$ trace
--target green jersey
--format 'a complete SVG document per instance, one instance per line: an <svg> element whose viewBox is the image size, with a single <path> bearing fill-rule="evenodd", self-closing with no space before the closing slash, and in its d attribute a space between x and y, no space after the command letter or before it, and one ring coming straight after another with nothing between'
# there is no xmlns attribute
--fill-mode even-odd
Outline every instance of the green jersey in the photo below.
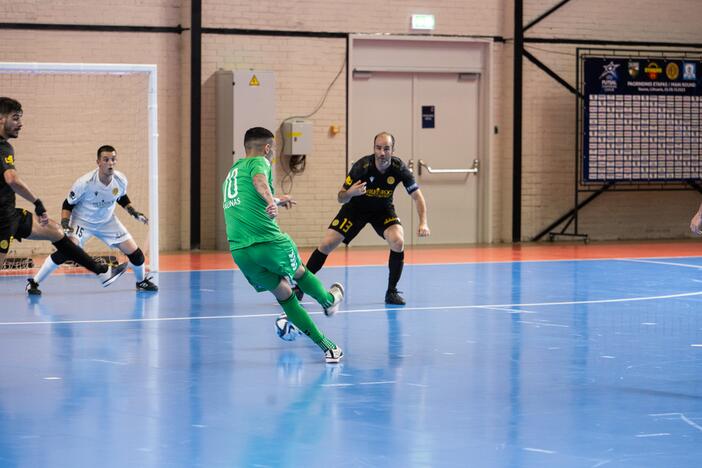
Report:
<svg viewBox="0 0 702 468"><path fill-rule="evenodd" d="M269 161L264 156L256 156L243 158L235 162L229 172L222 186L224 216L227 236L231 250L244 248L257 243L267 242L281 238L283 234L274 219L269 218L265 210L267 203L260 195L253 184L253 177L257 174L262 174L266 176L272 194L273 192L271 166Z"/></svg>

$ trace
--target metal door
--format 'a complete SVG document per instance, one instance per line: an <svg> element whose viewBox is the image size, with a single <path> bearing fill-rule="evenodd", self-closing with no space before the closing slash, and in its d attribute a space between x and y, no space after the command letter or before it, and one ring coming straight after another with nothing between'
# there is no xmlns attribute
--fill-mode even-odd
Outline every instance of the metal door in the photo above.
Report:
<svg viewBox="0 0 702 468"><path fill-rule="evenodd" d="M414 204L401 185L396 188L394 199L395 207L404 227L406 244L433 244L478 243L478 201L479 133L480 82L478 74L374 72L353 73L350 112L349 165L362 156L372 153L373 136L382 131L388 131L396 137L395 155L411 165L427 203L431 237L419 239L416 234L418 220ZM354 240L353 245L386 245L369 227Z"/></svg>

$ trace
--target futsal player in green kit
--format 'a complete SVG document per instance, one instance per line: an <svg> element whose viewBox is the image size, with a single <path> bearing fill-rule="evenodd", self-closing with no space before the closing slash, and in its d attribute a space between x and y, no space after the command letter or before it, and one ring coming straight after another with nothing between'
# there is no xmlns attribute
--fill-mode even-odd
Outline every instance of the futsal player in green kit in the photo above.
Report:
<svg viewBox="0 0 702 468"><path fill-rule="evenodd" d="M290 322L322 349L327 363L338 363L344 355L342 349L320 332L305 309L300 304L291 287L291 281L295 281L302 291L315 299L323 308L327 316L334 314L343 298L344 291L341 284L335 282L327 292L317 277L306 269L300 259L297 247L290 237L281 231L275 220L279 205L289 209L295 202L287 194L278 199L273 197L271 166L274 154L274 134L263 127L253 127L245 133L244 144L246 156L233 164L222 186L224 215L227 235L233 259L249 282L258 292L269 291L276 297Z"/></svg>

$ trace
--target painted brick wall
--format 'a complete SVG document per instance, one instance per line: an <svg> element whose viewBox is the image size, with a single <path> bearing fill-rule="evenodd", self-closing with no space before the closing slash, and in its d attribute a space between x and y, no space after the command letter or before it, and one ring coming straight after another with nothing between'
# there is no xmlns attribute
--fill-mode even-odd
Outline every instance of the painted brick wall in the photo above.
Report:
<svg viewBox="0 0 702 468"><path fill-rule="evenodd" d="M166 250L189 247L189 34L103 33L1 30L0 52L6 61L45 61L155 63L159 66L161 245ZM435 13L438 34L512 36L513 0L476 1L437 0L430 4L413 1L348 1L246 2L239 0L206 0L203 4L203 26L211 27L408 34L410 13ZM213 160L214 156L214 98L213 73L219 68L251 67L276 71L278 79L277 119L312 111L344 59L344 39L207 35L203 38L202 151L202 248L214 246L213 222L215 213ZM526 240L570 208L573 195L574 98L534 66L525 62L524 116L523 235ZM606 0L573 0L527 33L531 36L655 41L702 42L697 20L702 16L702 1L680 0L663 6L658 0L635 0L622 6ZM306 172L296 178L292 193L301 201L296 210L282 215L281 223L303 247L317 244L327 222L337 209L334 197L345 171L345 80L341 79L335 84L325 105L315 117L315 156L309 160ZM650 193L604 195L582 212L581 229L600 239L684 237L687 220L700 198L691 192ZM129 0L125 2L32 0L25 2L3 2L3 22L145 25L158 26L189 25L190 2L173 0ZM491 64L491 125L499 130L490 138L490 228L494 241L511 239L512 46L494 43ZM529 50L569 81L574 84L574 47L530 44ZM552 0L526 0L525 19L526 23L557 3ZM341 133L333 137L327 131L331 124L341 125Z"/></svg>
<svg viewBox="0 0 702 468"><path fill-rule="evenodd" d="M204 0L203 5L203 24L210 27L217 27L309 31L372 33L410 33L410 15L419 13L436 15L436 34L495 35L501 28L503 1L453 0L435 0L431 2L411 0L390 0L382 2L370 0L333 0L263 1L253 2L242 0Z"/></svg>
<svg viewBox="0 0 702 468"><path fill-rule="evenodd" d="M438 34L482 35L500 35L503 19L503 1L485 2L472 1L462 2L444 0L432 2L429 8L426 3L391 1L387 2L351 1L250 2L206 0L203 4L203 27L307 31L391 33L402 34L410 32L409 21L411 13L433 13L436 17ZM345 39L207 35L203 43L203 123L202 128L203 186L219 186L219 181L214 180L214 87L212 76L217 69L251 68L275 71L278 89L276 106L278 122L289 116L307 114L313 110L344 61L346 44ZM305 172L295 178L292 194L300 204L292 211L282 213L280 220L281 226L302 246L317 246L328 223L339 208L336 195L346 172L345 137L345 104L346 82L343 74L333 87L323 108L314 117L314 154L309 157ZM202 193L202 248L213 248L215 240L212 227L217 208L214 190ZM505 178L499 160L491 174L491 201L496 212L502 210ZM504 226L499 217L491 216L494 236L499 239ZM493 151L499 149L505 134L501 132L492 140ZM500 60L493 62L492 76L502 76ZM340 126L341 132L334 137L328 133L331 124ZM278 167L277 190L281 190L281 171ZM500 86L495 80L494 93L499 96ZM498 58L503 52L503 46L496 49ZM492 112L499 118L503 112Z"/></svg>
<svg viewBox="0 0 702 468"><path fill-rule="evenodd" d="M204 248L213 248L215 241L215 232L207 226L214 226L216 211L221 209L217 189L222 183L214 175L215 139L215 89L213 77L217 69L253 69L276 72L276 121L280 122L287 117L310 114L317 106L345 61L346 40L334 39L210 35L205 38L203 49L203 118L202 127L203 187L209 187L202 194L202 239ZM307 157L306 171L294 177L291 194L300 203L290 211L283 210L279 219L282 228L291 234L299 245L314 245L319 242L324 229L339 207L334 198L345 177L345 72L339 78L331 89L323 107L311 119L314 124L314 152ZM283 193L290 190L290 184L282 185L283 168L277 165L276 192ZM338 125L342 131L334 137L328 132L331 125Z"/></svg>
<svg viewBox="0 0 702 468"><path fill-rule="evenodd" d="M0 11L2 11L2 22L61 24L133 25L144 26L175 26L181 22L181 2L185 7L190 3L177 0L124 0L117 2L102 0L34 0L13 1L3 0L0 4Z"/></svg>
<svg viewBox="0 0 702 468"><path fill-rule="evenodd" d="M524 76L523 205L523 240L531 238L573 207L574 182L575 102L573 95L525 59ZM640 41L702 42L702 34L695 19L702 18L702 1L685 0L664 4L651 0L627 1L627 8L602 0L583 1L573 0L553 15L529 30L527 36ZM687 224L700 200L699 194L691 192L639 192L604 194L580 213L580 230L595 239L635 239L676 238L688 236ZM568 82L575 85L575 46L528 44L527 49ZM525 19L527 23L554 4L553 1L525 1Z"/></svg>
<svg viewBox="0 0 702 468"><path fill-rule="evenodd" d="M177 34L153 34L29 31L1 30L0 35L0 54L4 61L29 62L154 63L158 65L160 182L160 241L162 250L172 250L181 248L181 168L182 164L181 127L181 100L180 39ZM47 182L49 176L54 177L61 171L70 172L64 175L67 180L73 180L88 170L67 169L54 164L45 164L39 155L23 153L23 148L31 145L26 133L13 142L20 159L18 166L19 173L29 184L33 191L44 200L51 213L55 216L69 186L55 187ZM25 252L46 253L52 251L49 243L26 242L18 246L18 250ZM30 132L38 136L53 135L53 125L48 121L43 128L33 127ZM33 118L32 113L41 112L37 107L25 110L25 131L29 132ZM82 142L70 140L77 137L68 134L55 137L67 146L73 143L79 148ZM83 107L91 104L86 103L65 109L64 117L69 120L72 113L80 113ZM111 123L117 135L120 131L121 123L118 117ZM2 94L12 94L11 86L3 85ZM109 123L104 126L106 140L110 140ZM122 166L119 168L129 175L130 167ZM105 108L105 116L110 116L110 110ZM19 202L19 206L26 206L27 202ZM144 114L148 103L144 102ZM143 204L144 211L149 207Z"/></svg>

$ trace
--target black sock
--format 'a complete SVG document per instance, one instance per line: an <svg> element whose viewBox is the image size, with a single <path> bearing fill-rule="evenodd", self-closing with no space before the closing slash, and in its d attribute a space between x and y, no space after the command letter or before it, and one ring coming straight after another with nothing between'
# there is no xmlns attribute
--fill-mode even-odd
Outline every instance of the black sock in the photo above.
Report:
<svg viewBox="0 0 702 468"><path fill-rule="evenodd" d="M317 249L316 248L311 255L306 265L308 270L313 273L317 273L323 266L328 256Z"/></svg>
<svg viewBox="0 0 702 468"><path fill-rule="evenodd" d="M56 252L52 253L50 256L55 265L60 265L67 261L68 259L65 254L57 250Z"/></svg>
<svg viewBox="0 0 702 468"><path fill-rule="evenodd" d="M99 264L81 248L75 244L66 236L61 239L53 243L57 250L66 258L74 261L95 274L105 273L109 268L103 264Z"/></svg>
<svg viewBox="0 0 702 468"><path fill-rule="evenodd" d="M404 252L396 252L391 250L389 256L388 263L389 271L388 286L388 290L395 290L402 274L403 267L404 263Z"/></svg>

